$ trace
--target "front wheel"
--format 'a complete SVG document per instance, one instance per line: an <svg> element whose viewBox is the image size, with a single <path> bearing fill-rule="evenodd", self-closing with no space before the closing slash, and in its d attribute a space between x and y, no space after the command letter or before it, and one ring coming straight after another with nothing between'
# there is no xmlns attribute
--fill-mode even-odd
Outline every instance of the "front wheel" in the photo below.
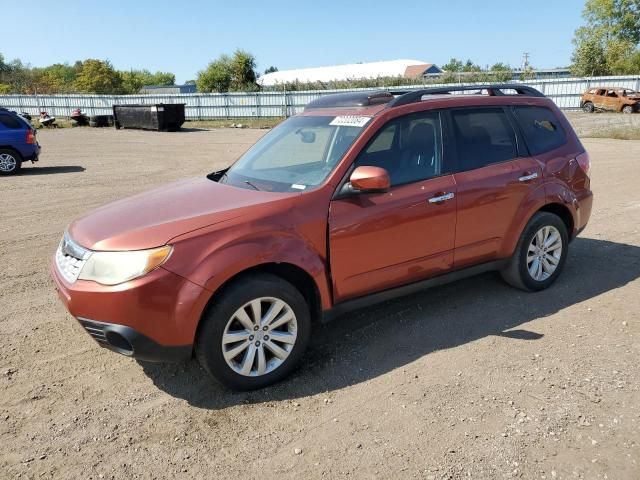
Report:
<svg viewBox="0 0 640 480"><path fill-rule="evenodd" d="M568 251L568 234L566 225L559 216L546 212L539 212L534 215L525 228L520 238L515 251L506 268L500 272L506 282L517 288L528 291L538 291L547 288L557 279L565 262Z"/></svg>
<svg viewBox="0 0 640 480"><path fill-rule="evenodd" d="M309 308L302 294L292 285L279 277L267 273L240 278L222 291L219 298L206 313L196 341L196 356L206 371L223 384L235 390L250 390L262 388L283 379L295 368L307 346L311 327Z"/></svg>
<svg viewBox="0 0 640 480"><path fill-rule="evenodd" d="M585 102L582 107L583 111L586 113L593 113L594 111L594 104L591 102Z"/></svg>
<svg viewBox="0 0 640 480"><path fill-rule="evenodd" d="M622 112L625 114L630 114L634 111L632 106L631 105L627 105L623 107Z"/></svg>

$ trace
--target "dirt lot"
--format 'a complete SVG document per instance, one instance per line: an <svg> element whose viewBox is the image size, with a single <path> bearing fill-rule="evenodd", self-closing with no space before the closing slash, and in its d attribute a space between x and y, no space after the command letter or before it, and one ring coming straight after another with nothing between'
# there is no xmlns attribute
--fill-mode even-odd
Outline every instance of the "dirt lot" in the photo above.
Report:
<svg viewBox="0 0 640 480"><path fill-rule="evenodd" d="M564 274L549 291L529 295L506 286L496 274L487 274L355 313L317 330L302 368L290 380L260 392L235 394L211 383L195 362L176 365L143 364L99 348L63 309L48 277L49 260L68 221L88 209L174 179L204 174L229 163L264 131L223 130L164 133L86 129L67 129L39 134L44 150L39 167L26 166L22 175L0 181L0 478L312 478L640 479L640 221L640 141L584 140L592 156L595 208L588 229L572 245Z"/></svg>

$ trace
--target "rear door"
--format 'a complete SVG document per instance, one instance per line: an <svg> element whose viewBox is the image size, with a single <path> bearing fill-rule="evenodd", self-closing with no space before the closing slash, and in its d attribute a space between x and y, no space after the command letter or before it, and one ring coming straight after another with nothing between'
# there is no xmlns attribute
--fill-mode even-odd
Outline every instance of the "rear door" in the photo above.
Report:
<svg viewBox="0 0 640 480"><path fill-rule="evenodd" d="M457 170L454 176L457 187L458 209L455 248L454 267L458 268L496 259L503 240L520 205L530 191L540 185L542 174L541 166L534 158L528 158L507 110L501 107L456 108L450 111L450 120L457 152Z"/></svg>
<svg viewBox="0 0 640 480"><path fill-rule="evenodd" d="M453 176L443 160L443 141L440 116L437 112L421 112L392 120L383 127L356 159L354 166L375 166L384 168L390 173L391 187L387 193L365 193L334 199L330 204L329 225L330 260L335 302L405 284L447 271L452 268L456 217L456 186Z"/></svg>
<svg viewBox="0 0 640 480"><path fill-rule="evenodd" d="M619 109L620 99L616 90L611 89L606 91L606 95L603 98L602 105L603 103L603 109L610 111L616 111Z"/></svg>

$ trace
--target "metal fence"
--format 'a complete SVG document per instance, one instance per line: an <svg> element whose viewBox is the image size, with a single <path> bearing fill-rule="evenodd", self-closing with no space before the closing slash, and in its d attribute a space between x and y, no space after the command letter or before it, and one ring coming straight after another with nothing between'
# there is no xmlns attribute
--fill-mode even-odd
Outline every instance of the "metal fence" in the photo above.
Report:
<svg viewBox="0 0 640 480"><path fill-rule="evenodd" d="M13 110L37 114L41 111L46 111L51 115L60 117L69 116L73 109L80 108L90 115L111 114L113 105L130 104L186 103L185 115L188 120L222 118L276 117L289 116L300 112L308 102L320 96L332 93L359 90L380 90L380 88L367 88L365 89L305 91L292 91L210 94L155 94L133 95L85 95L75 94L53 95L0 95L0 106ZM524 84L536 88L553 100L561 109L579 109L580 96L587 89L600 85L633 89L640 91L640 76L612 76L608 77L550 79L521 82ZM404 90L440 86L452 86L452 84L430 84L398 87L394 88ZM385 90L395 90L391 86Z"/></svg>

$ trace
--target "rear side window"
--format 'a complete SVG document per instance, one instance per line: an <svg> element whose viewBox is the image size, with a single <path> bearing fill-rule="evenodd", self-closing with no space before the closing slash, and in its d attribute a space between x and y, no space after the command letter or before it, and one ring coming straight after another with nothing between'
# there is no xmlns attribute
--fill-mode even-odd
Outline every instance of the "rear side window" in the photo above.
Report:
<svg viewBox="0 0 640 480"><path fill-rule="evenodd" d="M19 120L10 115L4 114L0 114L0 124L6 128L11 129L19 129L23 128L23 126Z"/></svg>
<svg viewBox="0 0 640 480"><path fill-rule="evenodd" d="M505 113L502 108L475 108L473 109L461 109L451 111L459 162L458 169L462 171L480 168L495 163L506 161L518 157L515 133Z"/></svg>
<svg viewBox="0 0 640 480"><path fill-rule="evenodd" d="M566 140L566 135L554 113L549 109L544 107L524 106L515 106L514 113L523 133L531 154L536 155L544 153L557 148L565 144Z"/></svg>

